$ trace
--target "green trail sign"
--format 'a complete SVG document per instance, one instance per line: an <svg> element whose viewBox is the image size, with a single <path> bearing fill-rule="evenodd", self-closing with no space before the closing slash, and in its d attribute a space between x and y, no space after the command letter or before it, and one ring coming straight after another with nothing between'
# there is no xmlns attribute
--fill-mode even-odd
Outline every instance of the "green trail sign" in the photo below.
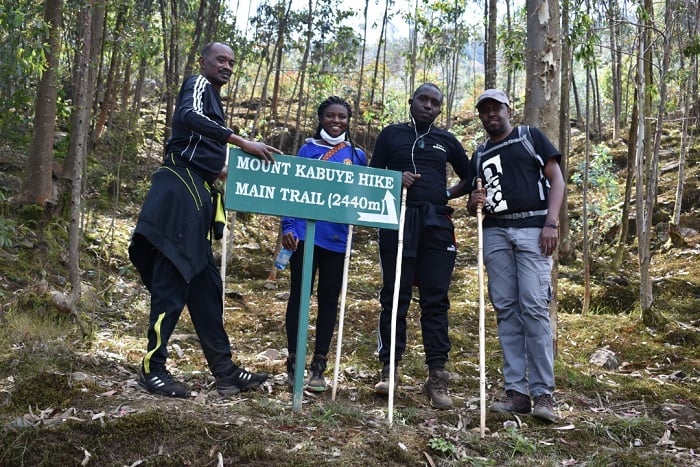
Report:
<svg viewBox="0 0 700 467"><path fill-rule="evenodd" d="M226 209L243 212L249 212L391 229L398 230L401 192L401 172L287 156L275 155L275 164L267 163L238 149L232 148L229 153L229 169L225 197Z"/></svg>
<svg viewBox="0 0 700 467"><path fill-rule="evenodd" d="M400 225L401 181L402 176L400 172L287 156L275 155L275 163L267 163L238 149L231 148L229 154L229 166L225 197L225 209L306 219L306 242L312 246L315 242L315 221L325 221L398 230ZM311 290L314 248L304 248L295 373L293 407L296 411L302 408L302 394ZM348 256L343 277L346 281Z"/></svg>

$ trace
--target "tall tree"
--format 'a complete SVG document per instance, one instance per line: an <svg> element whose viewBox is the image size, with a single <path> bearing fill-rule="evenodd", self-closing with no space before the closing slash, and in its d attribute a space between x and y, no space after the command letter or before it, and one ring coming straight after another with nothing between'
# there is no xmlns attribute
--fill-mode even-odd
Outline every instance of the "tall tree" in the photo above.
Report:
<svg viewBox="0 0 700 467"><path fill-rule="evenodd" d="M643 176L638 172L637 185L637 231L639 244L638 251L640 274L640 304L644 325L658 327L663 321L660 312L653 307L654 299L651 272L651 234L653 229L652 218L657 194L659 153L660 149L665 111L667 90L667 77L669 66L671 41L673 33L673 27L672 0L666 0L665 7L665 29L662 37L663 45L658 80L658 100L655 127L653 133L647 141L653 138L653 146L650 157L643 161L637 160L637 164L645 168ZM646 21L653 23L653 13L649 9ZM645 8L654 8L650 0L645 0ZM647 38L651 40L651 32L646 30ZM650 46L651 42L643 41L646 45Z"/></svg>
<svg viewBox="0 0 700 467"><path fill-rule="evenodd" d="M89 138L91 124L93 116L92 111L96 106L97 97L95 91L98 79L99 58L103 47L106 11L106 0L87 0L85 4L89 6L90 14L86 17L80 15L77 28L74 62L72 77L72 87L74 94L72 99L74 108L70 118L70 126L71 130L68 151L63 166L63 175L71 178L75 172L76 159L82 155L88 144L83 144L81 138L86 134ZM89 100L89 102L80 102L80 106L85 105L90 109L85 116L84 109L78 107L78 97ZM79 66L84 59L83 54L89 54L86 71ZM87 50L83 50L85 46L91 47ZM86 35L91 40L85 41ZM86 30L89 26L90 32ZM87 76L82 76L83 72Z"/></svg>
<svg viewBox="0 0 700 467"><path fill-rule="evenodd" d="M559 146L561 142L558 139L560 124L560 115L559 111L560 99L561 45L561 32L559 18L559 5L557 1L526 0L527 20L526 57L526 98L524 110L524 123L540 127L547 136ZM555 350L557 347L558 310L556 300L552 300L550 304L550 314ZM552 286L554 290L558 289L558 274L553 271L552 276Z"/></svg>
<svg viewBox="0 0 700 467"><path fill-rule="evenodd" d="M57 88L57 71L61 48L60 34L61 30L63 5L62 0L48 0L45 4L44 16L47 26L45 39L48 44L46 67L39 82L35 102L34 132L28 152L27 175L22 185L20 200L45 206L58 202L53 193L54 189L52 176L54 135L56 116Z"/></svg>
<svg viewBox="0 0 700 467"><path fill-rule="evenodd" d="M501 45L501 54L503 58L505 72L507 76L506 83L506 87L508 95L515 96L517 95L515 88L516 73L525 69L525 52L522 46L526 39L526 20L525 9L517 9L512 19L510 12L509 2L506 2L507 9L505 26L501 26L498 38Z"/></svg>
<svg viewBox="0 0 700 467"><path fill-rule="evenodd" d="M561 41L559 18L559 5L557 1L526 0L527 14L526 61L526 101L524 111L524 121L530 124L539 126L554 141L558 141L559 117L559 93L561 49Z"/></svg>
<svg viewBox="0 0 700 467"><path fill-rule="evenodd" d="M621 266L626 252L625 246L629 232L630 216L630 205L632 189L634 185L635 174L636 170L636 157L638 137L637 132L639 128L638 121L639 110L638 99L638 93L635 92L633 98L632 112L629 120L630 124L628 135L627 161L625 171L625 188L622 203L620 226L620 235L618 236L616 253L613 259L613 268L618 270Z"/></svg>
<svg viewBox="0 0 700 467"><path fill-rule="evenodd" d="M200 0L193 37L192 44L187 55L184 71L184 76L188 76L196 72L198 57L203 45L213 41L217 28L217 21L220 17L221 11L221 0Z"/></svg>
<svg viewBox="0 0 700 467"><path fill-rule="evenodd" d="M559 112L560 116L559 129L559 148L562 154L561 167L566 181L569 172L570 126L570 97L572 52L569 33L570 25L569 21L570 7L570 0L562 0L561 24L562 36L560 102ZM569 263L575 256L575 247L570 235L570 222L568 208L568 195L566 189L559 214L560 224L560 241L555 260ZM559 264L555 264L554 270L555 275Z"/></svg>
<svg viewBox="0 0 700 467"><path fill-rule="evenodd" d="M485 3L487 10L487 18L485 48L485 88L489 89L497 87L497 64L496 60L497 54L497 6L498 0L489 0Z"/></svg>
<svg viewBox="0 0 700 467"><path fill-rule="evenodd" d="M385 5L384 13L379 37L373 71L372 79L370 83L370 93L367 104L367 107L371 109L375 102L375 95L378 84L378 75L380 64L380 56L387 39L385 38L388 21L390 3L388 0ZM369 143L371 134L371 127L373 120L371 119L372 113L368 112L366 120L367 126L363 143L366 147Z"/></svg>
<svg viewBox="0 0 700 467"><path fill-rule="evenodd" d="M620 121L622 106L622 75L621 71L622 63L622 52L619 43L620 39L619 35L620 31L619 25L620 21L620 9L618 4L618 0L612 0L607 7L606 11L609 28L609 37L611 73L612 77L611 82L611 94L613 107L612 122L612 127L613 133L612 137L615 142L618 139L620 130Z"/></svg>
<svg viewBox="0 0 700 467"><path fill-rule="evenodd" d="M181 15L179 5L180 0L159 0L162 32L161 36L163 43L162 49L163 57L163 75L165 79L165 93L164 91L166 121L163 144L164 146L170 136L170 126L180 79L179 71L180 55L180 29L179 24Z"/></svg>
<svg viewBox="0 0 700 467"><path fill-rule="evenodd" d="M296 118L295 124L296 132L294 135L292 152L296 153L301 136L300 130L301 122L303 101L301 97L305 88L305 84L308 70L307 69L311 52L311 43L313 35L313 19L314 13L313 4L313 0L308 0L306 19L306 28L304 52L299 68L300 70L300 74L298 82L299 94L300 97L297 101Z"/></svg>
<svg viewBox="0 0 700 467"><path fill-rule="evenodd" d="M683 197L685 182L685 168L687 156L695 137L695 130L698 126L698 115L694 112L692 107L697 98L693 99L693 90L697 91L698 71L698 56L700 52L700 42L698 38L698 28L700 21L700 8L687 1L682 4L681 13L688 14L687 29L687 34L678 34L679 40L679 48L682 52L679 57L681 70L686 70L681 79L680 102L680 108L682 117L681 138L681 147L679 152L678 171L674 209L671 222L672 234L678 234L683 203ZM687 58L690 63L685 62Z"/></svg>
<svg viewBox="0 0 700 467"><path fill-rule="evenodd" d="M82 228L81 221L83 184L82 179L84 163L87 157L90 118L93 100L92 96L87 94L90 88L89 81L91 79L90 68L91 51L93 50L93 5L89 1L81 10L79 16L80 32L74 74L74 83L76 87L74 98L74 114L71 136L72 143L71 147L74 152L71 179L71 199L69 241L69 274L72 287L71 304L74 314L81 297L80 249ZM83 329L83 335L87 332Z"/></svg>
<svg viewBox="0 0 700 467"><path fill-rule="evenodd" d="M270 55L272 58L269 63L264 79L261 93L260 104L257 108L251 129L251 137L255 137L265 104L267 100L267 95L270 83L270 77L277 68L273 82L273 91L279 88L279 70L281 67L281 61L285 48L285 43L287 31L287 26L290 21L292 1L288 0L285 6L285 0L280 0L276 8L277 20L276 42ZM273 108L271 113L276 116L277 110Z"/></svg>
<svg viewBox="0 0 700 467"><path fill-rule="evenodd" d="M639 295L643 321L648 325L654 324L648 322L647 315L652 311L653 297L653 291L649 266L651 262L651 232L649 228L651 224L651 214L645 202L648 198L649 180L650 176L648 172L652 158L651 149L651 132L647 117L651 114L652 94L652 64L653 56L652 51L653 5L651 0L643 0L643 4L638 11L639 44L637 58L638 125L636 149L635 197L636 219L636 230L638 242L638 258L640 278L640 288Z"/></svg>
<svg viewBox="0 0 700 467"><path fill-rule="evenodd" d="M364 72L365 72L365 57L367 46L368 16L369 0L365 0L363 11L363 29L361 41L361 49L360 66L358 78L356 86L357 87L357 91L354 104L354 111L356 118L360 116L360 107L362 96Z"/></svg>
<svg viewBox="0 0 700 467"><path fill-rule="evenodd" d="M108 69L105 81L104 94L100 104L100 109L93 132L93 140L99 139L102 135L108 118L114 109L117 92L117 82L122 55L121 51L124 40L123 35L128 17L128 8L123 2L117 2L117 12L110 42L111 55Z"/></svg>

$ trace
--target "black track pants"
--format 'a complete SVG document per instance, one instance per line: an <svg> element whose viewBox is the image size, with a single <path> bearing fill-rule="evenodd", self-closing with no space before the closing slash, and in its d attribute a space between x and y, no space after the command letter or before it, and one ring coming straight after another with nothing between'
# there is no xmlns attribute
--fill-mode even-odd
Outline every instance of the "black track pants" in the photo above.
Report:
<svg viewBox="0 0 700 467"><path fill-rule="evenodd" d="M403 257L397 317L396 342L395 356L397 361L401 360L406 347L406 317L411 299L413 285L418 287L421 312L421 325L426 363L430 369L437 368L444 368L451 347L448 332L448 311L450 306L448 292L456 256L453 230L441 228L425 228L413 234L419 235L414 257ZM381 311L379 321L379 337L378 348L380 361L387 364L390 358L391 314L393 298L398 242L398 231L380 229L379 234L380 257L383 281L380 296Z"/></svg>
<svg viewBox="0 0 700 467"><path fill-rule="evenodd" d="M223 324L222 284L219 271L210 252L207 266L187 284L172 262L160 253L156 253L151 281L151 311L149 320L147 353L143 363L145 372L149 372L151 368L163 368L168 356L167 345L182 311L186 304L210 370L214 376L229 374L234 366L231 357L231 351L229 339Z"/></svg>

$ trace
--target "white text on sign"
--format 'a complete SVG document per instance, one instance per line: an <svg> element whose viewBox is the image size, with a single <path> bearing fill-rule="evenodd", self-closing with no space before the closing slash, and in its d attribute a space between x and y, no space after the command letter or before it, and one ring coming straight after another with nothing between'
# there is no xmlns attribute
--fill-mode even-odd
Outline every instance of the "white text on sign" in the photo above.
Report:
<svg viewBox="0 0 700 467"><path fill-rule="evenodd" d="M355 184L355 174L342 168L305 166L300 165L295 168L294 177L350 184ZM267 163L257 159L242 157L237 157L236 169L274 174L289 175L289 170L292 164L288 162ZM359 173L357 179L357 185L390 190L394 188L394 178L386 176L364 173ZM236 191L255 197L274 197L274 192L267 191L270 187L261 186L259 190L252 186L250 193L247 186Z"/></svg>

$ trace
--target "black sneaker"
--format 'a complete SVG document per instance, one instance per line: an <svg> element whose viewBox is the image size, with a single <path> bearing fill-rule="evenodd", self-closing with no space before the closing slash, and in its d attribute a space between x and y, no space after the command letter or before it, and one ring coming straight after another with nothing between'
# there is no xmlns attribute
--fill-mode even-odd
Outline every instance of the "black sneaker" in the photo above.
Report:
<svg viewBox="0 0 700 467"><path fill-rule="evenodd" d="M325 372L327 365L327 358L325 355L315 354L313 358L310 368L311 375L306 384L306 389L315 392L323 392L326 388L326 382L323 374Z"/></svg>
<svg viewBox="0 0 700 467"><path fill-rule="evenodd" d="M165 369L156 369L148 373L144 373L142 372L138 380L139 387L140 386L151 393L172 397L184 398L188 396L188 391L184 384L174 379L170 373Z"/></svg>
<svg viewBox="0 0 700 467"><path fill-rule="evenodd" d="M554 402L552 396L549 394L544 394L539 396L535 396L534 401L534 407L532 413L533 416L539 419L549 422L554 422L555 418L553 410Z"/></svg>
<svg viewBox="0 0 700 467"><path fill-rule="evenodd" d="M513 390L506 390L506 398L502 401L495 402L490 407L490 411L493 412L525 414L529 414L531 411L531 401L529 396Z"/></svg>
<svg viewBox="0 0 700 467"><path fill-rule="evenodd" d="M229 396L237 394L242 391L245 391L257 388L268 379L269 375L266 373L253 373L241 368L237 368L231 375L219 377L216 380L216 388L220 395L225 396Z"/></svg>

